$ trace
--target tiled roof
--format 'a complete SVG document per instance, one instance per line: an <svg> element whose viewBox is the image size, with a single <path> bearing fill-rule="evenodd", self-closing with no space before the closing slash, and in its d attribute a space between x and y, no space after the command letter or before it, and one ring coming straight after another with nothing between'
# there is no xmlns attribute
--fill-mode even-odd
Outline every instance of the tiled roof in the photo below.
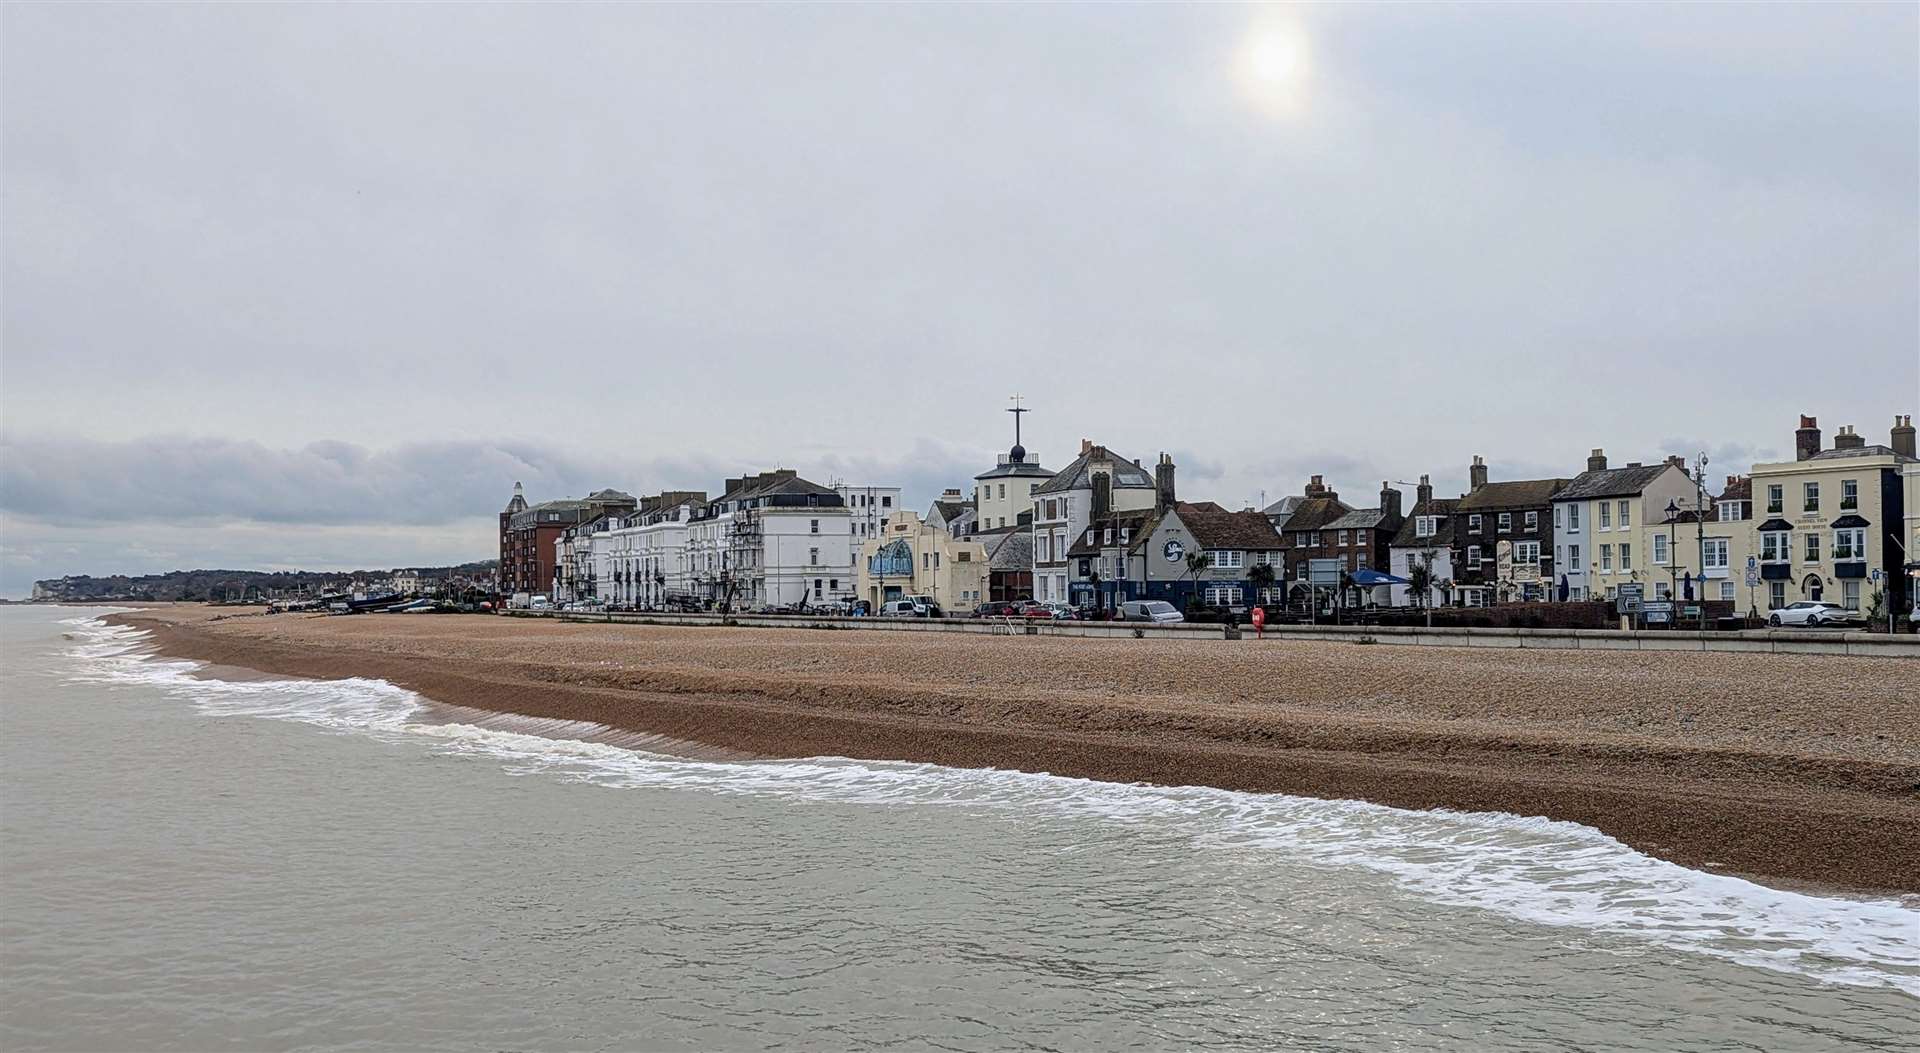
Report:
<svg viewBox="0 0 1920 1053"><path fill-rule="evenodd" d="M1192 504L1182 502L1175 507L1175 514L1200 545L1210 549L1256 550L1274 550L1281 548L1281 538L1266 515L1254 510L1231 512L1214 503Z"/></svg>
<svg viewBox="0 0 1920 1053"><path fill-rule="evenodd" d="M1752 480L1750 476L1739 476L1729 482L1726 488L1715 500L1719 501L1750 501L1752 497Z"/></svg>
<svg viewBox="0 0 1920 1053"><path fill-rule="evenodd" d="M1459 503L1459 498L1436 498L1426 502L1417 503L1390 543L1394 547L1417 548L1440 548L1449 547L1454 537L1455 526L1454 513ZM1416 537L1416 517L1438 516L1434 534L1426 537Z"/></svg>
<svg viewBox="0 0 1920 1053"><path fill-rule="evenodd" d="M1615 496L1629 496L1638 494L1671 466L1664 462L1655 464L1584 472L1552 497L1556 501Z"/></svg>
<svg viewBox="0 0 1920 1053"><path fill-rule="evenodd" d="M1850 448L1835 448L1823 450L1808 459L1815 460L1827 460L1891 456L1903 463L1915 462L1915 458L1896 453L1890 446L1874 444Z"/></svg>
<svg viewBox="0 0 1920 1053"><path fill-rule="evenodd" d="M1460 499L1458 509L1463 512L1505 508L1544 507L1550 502L1554 495L1568 485L1570 480L1562 478L1551 479L1519 480L1486 483L1477 490Z"/></svg>
<svg viewBox="0 0 1920 1053"><path fill-rule="evenodd" d="M989 569L995 571L1031 571L1033 561L1032 535L1030 531L1009 528L990 534L977 534L971 539L987 546Z"/></svg>
<svg viewBox="0 0 1920 1053"><path fill-rule="evenodd" d="M1386 518L1386 514L1381 508L1372 509L1355 509L1332 521L1322 525L1321 529L1337 529L1360 530L1380 527Z"/></svg>
<svg viewBox="0 0 1920 1053"><path fill-rule="evenodd" d="M1267 506L1261 511L1269 517L1282 519L1293 514L1307 498L1300 495L1290 495Z"/></svg>
<svg viewBox="0 0 1920 1053"><path fill-rule="evenodd" d="M1131 461L1113 453L1103 446L1095 445L1037 488L1036 493L1054 493L1091 487L1092 467L1094 462L1104 460L1112 464L1111 485L1115 488L1151 488L1155 485L1151 474Z"/></svg>
<svg viewBox="0 0 1920 1053"><path fill-rule="evenodd" d="M1303 498L1286 521L1277 525L1277 529L1283 533L1290 532L1316 530L1348 513L1352 509L1335 498L1318 497L1314 498Z"/></svg>

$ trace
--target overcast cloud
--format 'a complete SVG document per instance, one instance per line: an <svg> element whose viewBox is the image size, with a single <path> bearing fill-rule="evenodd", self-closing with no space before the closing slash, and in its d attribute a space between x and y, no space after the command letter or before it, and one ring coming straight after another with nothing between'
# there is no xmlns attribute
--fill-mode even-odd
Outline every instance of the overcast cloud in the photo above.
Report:
<svg viewBox="0 0 1920 1053"><path fill-rule="evenodd" d="M494 513L519 478L535 500L610 485L638 493L779 466L907 489L910 504L964 484L1008 443L1007 394L1029 397L1028 445L1056 468L1089 436L1142 460L1168 449L1182 461L1182 495L1234 504L1293 492L1316 471L1350 498L1425 472L1455 492L1476 452L1502 477L1576 474L1593 445L1623 461L1707 449L1728 473L1789 448L1798 412L1883 440L1894 413L1920 410L1920 26L1914 5L1201 7L1195 6L6 5L0 22L0 594L19 595L36 576L224 565L359 566L490 557ZM1274 98L1235 76L1248 41L1276 35L1303 45L1305 73Z"/></svg>

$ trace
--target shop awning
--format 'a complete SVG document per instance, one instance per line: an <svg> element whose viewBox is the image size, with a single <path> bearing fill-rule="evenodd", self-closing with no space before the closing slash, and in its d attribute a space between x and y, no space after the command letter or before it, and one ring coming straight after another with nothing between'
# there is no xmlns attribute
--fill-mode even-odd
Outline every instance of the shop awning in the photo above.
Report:
<svg viewBox="0 0 1920 1053"><path fill-rule="evenodd" d="M1407 579L1365 568L1353 572L1352 577L1353 583L1360 587L1373 587L1387 585L1404 585L1409 584Z"/></svg>

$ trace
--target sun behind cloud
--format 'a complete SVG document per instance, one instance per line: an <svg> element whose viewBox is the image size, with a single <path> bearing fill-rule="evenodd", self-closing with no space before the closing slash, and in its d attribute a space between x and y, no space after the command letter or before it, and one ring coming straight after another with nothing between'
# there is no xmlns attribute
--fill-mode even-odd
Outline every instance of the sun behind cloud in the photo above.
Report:
<svg viewBox="0 0 1920 1053"><path fill-rule="evenodd" d="M1311 61L1309 40L1302 24L1291 19L1268 15L1250 24L1241 38L1232 63L1233 75L1243 97L1258 110L1274 116L1293 116L1306 107Z"/></svg>

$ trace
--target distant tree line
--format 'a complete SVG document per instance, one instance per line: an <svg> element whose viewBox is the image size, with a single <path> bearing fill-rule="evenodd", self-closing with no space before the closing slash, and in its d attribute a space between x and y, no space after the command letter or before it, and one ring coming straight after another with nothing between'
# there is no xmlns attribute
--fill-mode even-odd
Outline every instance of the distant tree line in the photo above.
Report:
<svg viewBox="0 0 1920 1053"><path fill-rule="evenodd" d="M430 589L450 579L494 579L498 560L485 560L450 566L331 571L186 570L138 576L116 575L103 576L79 575L36 581L35 598L53 600L236 601L309 595L317 596L331 588L349 588L355 581L372 586L400 573L417 574Z"/></svg>

